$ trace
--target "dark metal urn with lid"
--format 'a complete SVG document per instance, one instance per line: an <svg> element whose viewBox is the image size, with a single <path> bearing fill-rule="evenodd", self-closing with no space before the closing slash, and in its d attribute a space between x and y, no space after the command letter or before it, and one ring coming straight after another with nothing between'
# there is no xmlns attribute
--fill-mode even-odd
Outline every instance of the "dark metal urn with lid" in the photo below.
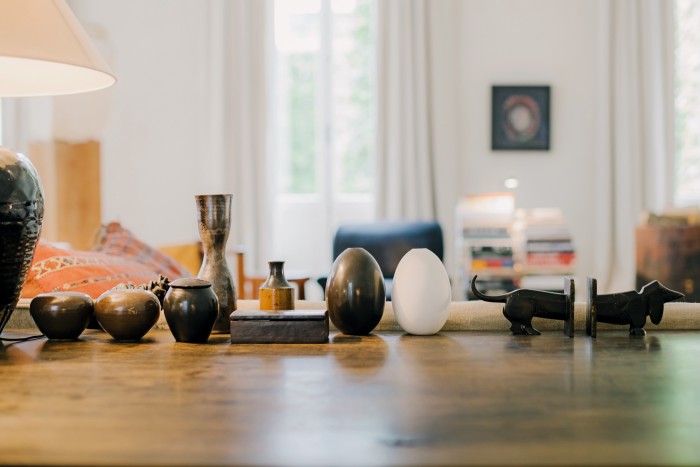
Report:
<svg viewBox="0 0 700 467"><path fill-rule="evenodd" d="M207 341L212 331L219 312L219 302L210 282L205 280L193 278L182 278L169 283L170 288L166 294L163 305L164 314L170 330L177 342L203 343Z"/></svg>

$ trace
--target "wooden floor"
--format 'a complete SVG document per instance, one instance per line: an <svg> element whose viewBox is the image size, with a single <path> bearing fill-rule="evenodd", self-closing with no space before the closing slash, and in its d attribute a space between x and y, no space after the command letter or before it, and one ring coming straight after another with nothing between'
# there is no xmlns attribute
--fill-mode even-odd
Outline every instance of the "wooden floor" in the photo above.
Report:
<svg viewBox="0 0 700 467"><path fill-rule="evenodd" d="M570 464L700 464L700 335L696 332L650 332L645 339L630 339L625 332L601 332L595 341L578 334L573 340L556 331L533 337L515 337L505 333L445 333L427 338L388 333L362 338L336 335L325 345L229 345L226 336L214 336L208 345L175 343L168 331L152 331L142 344L115 343L103 333L89 330L80 342L48 342L44 340L6 346L0 354L0 462L5 464L122 465L398 465L501 464L555 465Z"/></svg>

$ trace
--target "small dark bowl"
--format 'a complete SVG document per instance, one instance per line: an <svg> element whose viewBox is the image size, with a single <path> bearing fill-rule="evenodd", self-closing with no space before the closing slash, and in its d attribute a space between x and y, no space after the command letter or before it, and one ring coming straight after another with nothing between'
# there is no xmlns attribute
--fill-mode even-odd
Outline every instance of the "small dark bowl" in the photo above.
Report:
<svg viewBox="0 0 700 467"><path fill-rule="evenodd" d="M85 329L94 311L94 306L92 298L86 294L78 292L56 292L37 295L30 303L30 313L39 330L49 339L60 340L76 340Z"/></svg>
<svg viewBox="0 0 700 467"><path fill-rule="evenodd" d="M139 289L119 289L105 292L95 301L95 316L100 326L116 340L121 341L138 341L154 326L160 315L160 303L157 297L151 292Z"/></svg>

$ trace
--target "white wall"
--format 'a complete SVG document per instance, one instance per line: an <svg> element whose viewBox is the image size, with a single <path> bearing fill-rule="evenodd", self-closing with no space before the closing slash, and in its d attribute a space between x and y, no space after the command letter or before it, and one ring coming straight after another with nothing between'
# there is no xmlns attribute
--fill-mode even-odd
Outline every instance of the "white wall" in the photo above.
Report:
<svg viewBox="0 0 700 467"><path fill-rule="evenodd" d="M560 206L571 225L579 253L579 275L593 274L595 253L592 194L595 185L593 159L596 139L597 8L600 3L585 0L466 0L460 4L461 28L460 47L455 47L454 58L460 62L461 93L454 100L461 140L457 160L451 161L461 180L460 192L464 194L503 190L503 179L515 176L521 181L516 193L518 207ZM209 74L219 66L224 48L211 47L218 0L72 0L70 4L82 22L101 31L119 83L112 89L108 123L103 136L103 220L118 220L148 242L162 244L197 240L193 194L226 191L226 174L221 171L223 155L217 133L217 106L224 94ZM493 84L550 84L552 91L552 127L550 152L493 152L490 148L490 89ZM81 118L71 114L70 105L62 104L59 118ZM454 200L446 200L451 205L437 207L441 213L451 213ZM446 225L447 238L451 241L453 225Z"/></svg>
<svg viewBox="0 0 700 467"><path fill-rule="evenodd" d="M105 33L104 39L110 50L111 64L118 80L112 91L111 108L108 125L102 139L103 220L118 220L146 241L155 244L167 244L197 240L194 194L222 192L226 175L218 170L221 153L214 150L218 142L211 139L212 102L221 96L210 87L210 72L216 59L210 52L210 21L213 2L197 0L77 0L70 2L74 12L88 28L96 26ZM71 118L69 105L64 105L64 118Z"/></svg>
<svg viewBox="0 0 700 467"><path fill-rule="evenodd" d="M460 101L462 115L463 193L470 194L505 190L503 183L507 177L516 177L521 182L515 193L517 208L560 207L571 227L578 253L578 276L593 275L595 264L593 200L595 135L597 61L597 3L589 0L467 0L462 2L462 62L463 94ZM491 86L495 84L542 84L551 86L551 138L549 151L491 151Z"/></svg>

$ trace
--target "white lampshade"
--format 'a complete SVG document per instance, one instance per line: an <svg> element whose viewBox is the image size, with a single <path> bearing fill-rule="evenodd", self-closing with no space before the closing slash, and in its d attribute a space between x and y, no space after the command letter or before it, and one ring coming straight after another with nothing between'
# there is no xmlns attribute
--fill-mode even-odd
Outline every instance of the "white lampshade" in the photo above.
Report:
<svg viewBox="0 0 700 467"><path fill-rule="evenodd" d="M0 97L11 97L68 94L102 89L115 83L115 77L64 0L0 0Z"/></svg>

